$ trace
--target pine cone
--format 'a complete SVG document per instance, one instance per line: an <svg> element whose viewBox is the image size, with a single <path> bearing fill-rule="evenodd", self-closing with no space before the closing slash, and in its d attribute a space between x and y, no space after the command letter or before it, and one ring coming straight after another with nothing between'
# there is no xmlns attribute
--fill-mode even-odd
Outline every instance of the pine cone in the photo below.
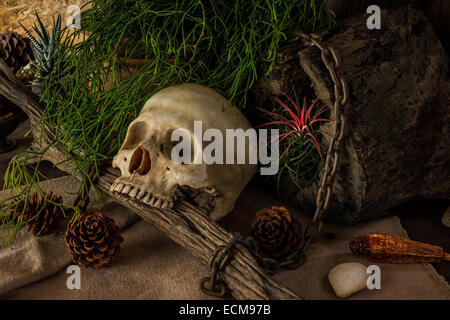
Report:
<svg viewBox="0 0 450 320"><path fill-rule="evenodd" d="M33 56L30 41L27 37L24 37L19 34L15 32L7 32L0 35L0 57L11 69L15 73L23 66L27 65Z"/></svg>
<svg viewBox="0 0 450 320"><path fill-rule="evenodd" d="M81 266L99 268L110 265L114 262L115 258L120 252L120 244L123 240L120 234L120 230L116 225L113 219L103 215L101 212L94 212L82 216L77 223L68 226L68 228L65 239L69 251L72 255L74 263Z"/></svg>
<svg viewBox="0 0 450 320"><path fill-rule="evenodd" d="M280 260L293 253L299 249L302 239L301 231L302 227L296 216L288 212L288 210L284 207L280 207L272 206L272 208L266 208L257 212L253 221L251 234L256 241L258 245L259 254L265 257L271 258L276 260Z"/></svg>
<svg viewBox="0 0 450 320"><path fill-rule="evenodd" d="M53 203L62 203L62 198L57 196L50 192L46 196L46 201L44 196L35 192L31 195L31 199L27 204L24 212L25 201L23 200L16 201L11 208L11 216L16 223L23 212L23 216L22 221L26 223L27 230L38 236L46 235L55 231L64 217L64 215L61 208Z"/></svg>

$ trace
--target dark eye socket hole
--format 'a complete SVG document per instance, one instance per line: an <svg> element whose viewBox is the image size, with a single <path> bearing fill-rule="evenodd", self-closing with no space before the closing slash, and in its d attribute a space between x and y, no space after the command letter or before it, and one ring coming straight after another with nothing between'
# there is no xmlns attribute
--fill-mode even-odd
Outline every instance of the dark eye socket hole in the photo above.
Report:
<svg viewBox="0 0 450 320"><path fill-rule="evenodd" d="M125 156L124 161L127 161L127 158Z"/></svg>
<svg viewBox="0 0 450 320"><path fill-rule="evenodd" d="M170 168L166 167L166 170L169 171L170 171Z"/></svg>
<svg viewBox="0 0 450 320"><path fill-rule="evenodd" d="M126 138L122 147L124 149L130 150L131 149L135 148L139 143L141 141L146 138L147 132L147 125L146 123L141 121L142 122L137 122L132 125L129 129L127 133Z"/></svg>

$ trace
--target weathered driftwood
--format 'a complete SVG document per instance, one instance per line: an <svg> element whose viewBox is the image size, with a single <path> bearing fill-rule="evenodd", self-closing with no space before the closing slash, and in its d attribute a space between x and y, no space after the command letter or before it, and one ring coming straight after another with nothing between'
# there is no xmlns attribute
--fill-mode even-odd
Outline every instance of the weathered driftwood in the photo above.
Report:
<svg viewBox="0 0 450 320"><path fill-rule="evenodd" d="M219 246L225 245L231 240L232 235L192 205L184 201L176 203L173 210L166 210L150 207L140 202L115 195L116 200L138 214L146 221L155 226L166 234L173 240L189 250L195 256L203 262L207 264L214 250ZM240 245L236 243L233 258L222 274L222 278L227 284L232 295L239 299L300 299L296 295L272 281L257 264L250 252ZM118 176L106 175L99 179L99 186L103 192L108 193L111 184Z"/></svg>
<svg viewBox="0 0 450 320"><path fill-rule="evenodd" d="M219 246L224 245L230 241L233 236L199 210L188 203L184 202L178 204L172 209L162 210L131 200L111 194L120 203L129 208L189 251L206 265L210 258L213 251ZM243 246L236 244L233 249L234 257L222 273L222 278L227 284L230 292L235 298L242 299L301 299L297 295L272 281L258 265L250 252ZM25 111L29 116L32 126L40 122L43 112L43 107L35 96L11 73L6 65L0 62L0 93ZM37 126L33 128L34 146L39 150L48 146L55 137L48 126ZM51 148L44 157L66 172L72 172L69 162L61 166L61 161L67 156L62 145L58 144L52 144ZM99 178L98 186L104 193L109 194L109 189L116 176L107 174ZM41 127L44 131L41 139Z"/></svg>
<svg viewBox="0 0 450 320"><path fill-rule="evenodd" d="M342 69L349 87L351 104L349 110L344 148L329 208L325 218L340 221L353 221L377 217L391 207L410 201L438 198L450 198L450 111L448 99L447 57L428 20L420 10L404 7L394 10L382 9L382 30L368 30L366 26L367 15L363 14L341 22L324 37L323 45L333 47L340 57ZM313 87L317 96L332 107L333 93L332 82L317 49L302 47L300 40L295 40L280 52L277 65L269 80L259 86L267 88L273 94L279 94L280 90L289 92L292 83L297 86L304 85L306 79ZM282 195L297 205L300 211L313 213L317 187L313 186L306 190L299 192L287 178L282 184ZM264 97L262 88L255 96Z"/></svg>
<svg viewBox="0 0 450 320"><path fill-rule="evenodd" d="M61 151L65 149L59 143L55 142L55 134L47 124L40 125L43 113L43 107L39 102L39 98L32 93L8 68L1 60L0 63L0 94L13 103L18 106L28 115L31 125L31 133L33 137L33 141L29 151L38 152L44 148L48 148L41 160L47 160L56 165L60 170L71 173L73 168L65 160L67 155ZM38 156L34 159L38 162ZM41 135L41 130L45 133Z"/></svg>

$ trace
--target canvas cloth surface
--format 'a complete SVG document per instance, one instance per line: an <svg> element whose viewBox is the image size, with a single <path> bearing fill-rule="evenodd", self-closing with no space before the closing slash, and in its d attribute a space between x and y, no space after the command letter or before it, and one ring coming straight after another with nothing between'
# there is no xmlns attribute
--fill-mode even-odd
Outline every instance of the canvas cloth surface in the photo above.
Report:
<svg viewBox="0 0 450 320"><path fill-rule="evenodd" d="M66 269L71 264L71 258L66 249L64 239L64 230L54 235L35 237L24 231L20 231L12 249L6 247L0 248L0 297L4 299L212 299L202 293L198 286L199 279L207 274L207 268L184 249L155 228L142 220L126 208L106 199L102 212L113 218L121 228L124 239L121 253L113 266L99 270L81 268L81 289L68 289L66 283L69 276ZM389 233L406 236L397 217L393 216L374 221L350 226L325 226L325 232L335 232L335 238L331 240L322 240L312 245L308 251L308 262L296 270L281 272L273 278L304 298L311 299L337 299L327 279L329 269L340 262L357 261L368 265L371 264L352 256L348 248L348 241L353 236L369 232ZM430 264L380 264L381 272L381 290L364 290L354 295L350 299L450 299L450 286L435 271ZM255 211L261 208L281 203L267 195L263 194L251 185L243 193L234 211L220 223L228 230L246 234ZM45 190L50 190L64 195L64 201L68 203L73 201L74 196L68 196L60 190L75 192L79 182L75 178L64 177L43 182L41 186ZM9 192L2 191L0 198L5 198ZM298 215L303 222L307 221L306 217ZM98 205L92 200L93 209Z"/></svg>

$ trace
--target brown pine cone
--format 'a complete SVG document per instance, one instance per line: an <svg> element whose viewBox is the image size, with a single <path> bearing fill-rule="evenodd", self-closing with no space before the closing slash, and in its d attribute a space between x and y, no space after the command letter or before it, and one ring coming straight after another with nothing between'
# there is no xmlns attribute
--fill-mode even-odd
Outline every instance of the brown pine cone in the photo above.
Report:
<svg viewBox="0 0 450 320"><path fill-rule="evenodd" d="M0 57L11 69L15 73L23 66L27 65L32 57L33 56L29 39L15 32L7 32L0 35Z"/></svg>
<svg viewBox="0 0 450 320"><path fill-rule="evenodd" d="M24 212L25 201L23 200L16 201L11 207L11 211L10 215L17 224L19 217L23 214L22 221L26 224L27 230L33 233L34 235L39 236L45 235L53 232L57 229L64 216L62 209L53 203L57 204L62 203L62 197L59 197L50 192L45 196L34 192L27 204Z"/></svg>
<svg viewBox="0 0 450 320"><path fill-rule="evenodd" d="M256 241L258 246L259 254L265 257L280 260L293 253L299 249L302 239L301 231L303 227L294 214L289 213L285 207L280 207L272 206L272 208L266 208L258 211L255 216L252 226L251 234Z"/></svg>
<svg viewBox="0 0 450 320"><path fill-rule="evenodd" d="M116 225L113 219L103 215L101 212L94 212L82 216L77 223L68 226L68 228L65 239L69 252L72 256L75 263L81 266L99 268L113 264L116 257L120 252L120 244L123 240L120 234L120 230Z"/></svg>

